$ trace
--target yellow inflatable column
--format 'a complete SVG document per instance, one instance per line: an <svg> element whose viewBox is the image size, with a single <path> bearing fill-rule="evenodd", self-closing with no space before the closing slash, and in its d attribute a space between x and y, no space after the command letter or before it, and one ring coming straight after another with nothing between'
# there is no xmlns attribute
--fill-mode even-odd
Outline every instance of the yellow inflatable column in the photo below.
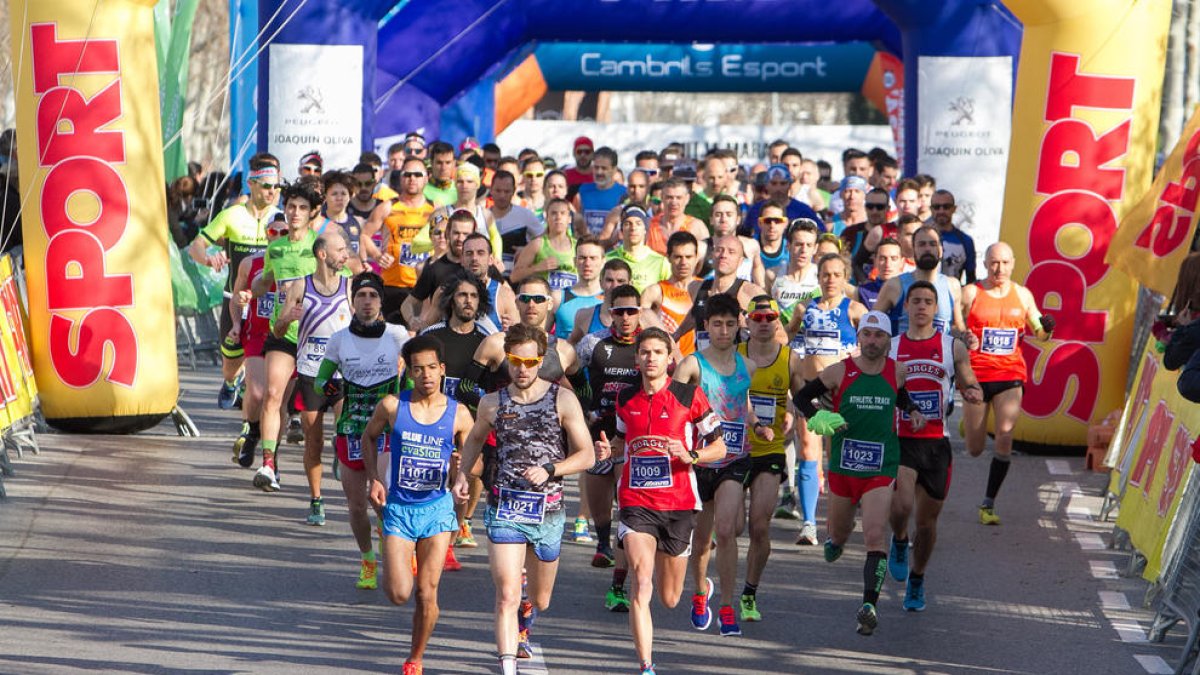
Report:
<svg viewBox="0 0 1200 675"><path fill-rule="evenodd" d="M1012 245L1017 259L1014 279L1029 286L1039 306L1058 320L1053 342L1026 341L1022 348L1031 371L1016 440L1038 444L1084 446L1088 424L1123 406L1137 289L1130 278L1104 261L1119 219L1149 186L1152 174L1171 3L1158 0L1006 0L1006 4L1024 24L1013 115L1013 132L1000 239Z"/></svg>
<svg viewBox="0 0 1200 675"><path fill-rule="evenodd" d="M18 143L33 363L45 416L52 425L68 431L126 433L151 427L173 408L178 395L173 304L167 254L168 238L153 19L154 0L10 0L16 89Z"/></svg>

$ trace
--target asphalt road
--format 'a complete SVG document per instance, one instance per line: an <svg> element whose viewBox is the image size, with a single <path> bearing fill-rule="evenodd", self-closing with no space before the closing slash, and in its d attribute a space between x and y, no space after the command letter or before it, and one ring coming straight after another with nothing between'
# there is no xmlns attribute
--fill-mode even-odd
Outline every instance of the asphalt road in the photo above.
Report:
<svg viewBox="0 0 1200 675"><path fill-rule="evenodd" d="M398 672L407 650L412 608L391 606L378 591L356 591L357 560L338 484L326 472L327 527L315 528L303 524L307 502L297 446L282 447L284 490L268 495L250 487L251 472L231 464L229 445L239 426L236 413L215 410L216 369L182 373L184 403L204 435L181 439L167 423L137 437L42 435L42 454L17 461L18 476L7 480L8 499L0 502L0 672ZM998 506L1004 525L987 529L977 523L975 507L984 487L988 460L967 458L956 439L954 483L942 518L937 552L927 574L929 610L917 615L901 610L903 585L888 579L880 603L880 628L871 638L855 634L854 614L860 601L863 548L857 533L839 562L826 565L819 548L795 547L795 521L774 522L775 549L759 592L763 623L743 624L743 637L721 638L715 624L704 634L690 628L686 596L674 611L656 607L656 660L660 673L1139 673L1159 671L1177 655L1178 635L1159 646L1136 639L1150 614L1139 608L1142 582L1117 577L1124 555L1103 549L1111 524L1093 521L1104 477L1083 471L1081 458L1016 457ZM553 603L534 630L539 658L522 664L522 672L585 673L637 672L625 615L609 614L600 605L610 572L589 567L591 547L566 545ZM484 536L479 549L458 552L465 569L442 577L442 615L425 662L428 673L495 672L492 596Z"/></svg>

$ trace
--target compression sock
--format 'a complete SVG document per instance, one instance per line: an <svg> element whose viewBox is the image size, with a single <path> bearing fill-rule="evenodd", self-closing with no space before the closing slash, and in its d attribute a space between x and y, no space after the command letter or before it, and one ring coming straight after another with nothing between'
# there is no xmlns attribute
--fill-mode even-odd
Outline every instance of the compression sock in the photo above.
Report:
<svg viewBox="0 0 1200 675"><path fill-rule="evenodd" d="M986 491L986 505L991 506L997 496L1001 486L1006 478L1011 462L1011 457L997 455L993 457L990 467Z"/></svg>
<svg viewBox="0 0 1200 675"><path fill-rule="evenodd" d="M275 465L275 457L278 441L275 439L262 439L261 444L263 452L263 465L268 466L274 469Z"/></svg>
<svg viewBox="0 0 1200 675"><path fill-rule="evenodd" d="M798 487L800 506L803 521L816 523L816 510L820 488L818 468L818 462L806 460L802 462L798 471L799 483Z"/></svg>
<svg viewBox="0 0 1200 675"><path fill-rule="evenodd" d="M597 545L597 550L610 547L610 543L612 524L611 522L601 525L597 523L595 528Z"/></svg>
<svg viewBox="0 0 1200 675"><path fill-rule="evenodd" d="M627 573L627 569L619 568L614 568L612 576L612 586L616 588L624 588Z"/></svg>
<svg viewBox="0 0 1200 675"><path fill-rule="evenodd" d="M255 437L261 437L260 428L260 421L248 421L248 433Z"/></svg>
<svg viewBox="0 0 1200 675"><path fill-rule="evenodd" d="M744 587L742 595L747 596L756 596L757 586L756 584L751 584L747 582Z"/></svg>
<svg viewBox="0 0 1200 675"><path fill-rule="evenodd" d="M863 571L864 588L863 597L863 603L877 604L881 589L885 578L887 566L887 557L885 553L878 551L870 551L867 555Z"/></svg>
<svg viewBox="0 0 1200 675"><path fill-rule="evenodd" d="M923 582L924 578L924 574L917 574L910 571L909 578L909 583L914 586L920 586Z"/></svg>

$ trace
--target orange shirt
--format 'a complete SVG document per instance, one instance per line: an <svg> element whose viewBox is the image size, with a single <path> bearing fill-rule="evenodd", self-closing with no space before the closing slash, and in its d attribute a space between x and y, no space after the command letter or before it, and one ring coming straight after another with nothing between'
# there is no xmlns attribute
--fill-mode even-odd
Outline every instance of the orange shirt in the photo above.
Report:
<svg viewBox="0 0 1200 675"><path fill-rule="evenodd" d="M387 244L385 252L391 255L395 260L393 266L382 270L381 275L386 286L411 288L415 285L417 277L417 266L428 254L414 254L411 250L412 241L418 232L423 228L434 208L427 200L417 207L409 207L398 200L393 203L391 211L385 219L383 224L387 231Z"/></svg>
<svg viewBox="0 0 1200 675"><path fill-rule="evenodd" d="M697 278L693 278L686 283L681 288L668 280L658 282L662 297L660 307L659 316L667 332L674 336L680 326L691 311L693 302L687 287ZM687 355L694 351L694 330L678 337L678 344L682 354Z"/></svg>
<svg viewBox="0 0 1200 675"><path fill-rule="evenodd" d="M976 283L977 292L966 317L966 325L979 341L979 349L970 352L971 365L978 380L982 382L1017 380L1027 379L1027 367L1020 349L1020 338L1025 333L1026 313L1015 284L1011 284L1007 295L998 298L991 296L980 283Z"/></svg>
<svg viewBox="0 0 1200 675"><path fill-rule="evenodd" d="M685 216L682 226L666 231L662 222L664 214L660 213L652 217L647 229L646 244L652 249L661 255L667 255L667 241L671 235L678 231L690 231L693 222L698 220L691 216Z"/></svg>

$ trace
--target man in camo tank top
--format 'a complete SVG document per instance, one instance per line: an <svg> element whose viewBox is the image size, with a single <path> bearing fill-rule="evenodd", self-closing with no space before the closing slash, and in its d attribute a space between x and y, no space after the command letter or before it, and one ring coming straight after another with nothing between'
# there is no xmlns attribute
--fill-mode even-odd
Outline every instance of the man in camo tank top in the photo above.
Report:
<svg viewBox="0 0 1200 675"><path fill-rule="evenodd" d="M510 384L482 398L477 419L463 449L461 467L473 467L489 434L495 431L497 448L494 463L485 469L485 488L488 505L485 516L496 596L496 638L502 673L515 675L518 649L528 654L528 634L537 611L548 607L557 570L564 520L561 478L593 466L595 458L582 410L573 393L537 376L547 351L546 333L540 328L519 323L506 332L503 345ZM461 502L469 497L468 477L462 471L455 480L454 493ZM529 603L521 602L522 568L527 570ZM536 559L526 562L527 550L532 551Z"/></svg>

